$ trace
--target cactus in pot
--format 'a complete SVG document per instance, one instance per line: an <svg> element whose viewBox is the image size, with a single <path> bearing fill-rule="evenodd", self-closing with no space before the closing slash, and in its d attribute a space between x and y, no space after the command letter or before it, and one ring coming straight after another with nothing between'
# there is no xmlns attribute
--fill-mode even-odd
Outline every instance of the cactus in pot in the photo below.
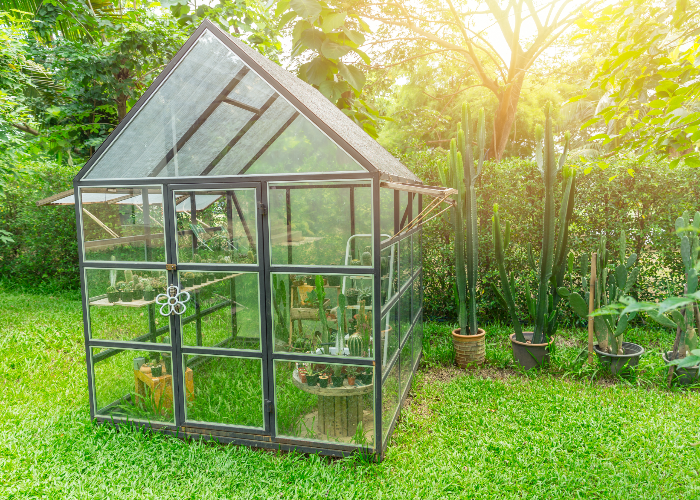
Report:
<svg viewBox="0 0 700 500"><path fill-rule="evenodd" d="M520 344L544 345L549 343L557 328L562 298L556 291L563 286L567 265L567 253L569 227L572 217L575 198L575 170L565 165L568 149L569 136L567 132L563 153L557 158L555 154L549 103L545 109L544 156L537 147L537 162L545 187L542 246L539 261L536 263L530 249L528 260L539 278L536 297L530 296L529 285L525 284L529 313L533 329L532 334L524 335L521 321L518 317L514 299L515 293L515 281L507 274L505 264L505 253L508 249L510 237L510 227L506 221L505 233L502 232L498 210L498 204L494 205L493 232L495 255L502 287L496 289L502 302L506 304L515 333L512 338ZM558 232L556 226L554 188L556 177L558 172L562 172L563 182L562 200L558 217L559 225ZM527 369L543 363L546 359L546 350L534 357L535 364L526 360L527 355L532 357L532 349L528 348L518 360ZM512 343L515 350L517 343Z"/></svg>
<svg viewBox="0 0 700 500"><path fill-rule="evenodd" d="M372 265L372 261L371 246L366 246L362 254L361 255L361 265L371 267Z"/></svg>
<svg viewBox="0 0 700 500"><path fill-rule="evenodd" d="M478 222L476 201L475 184L481 173L485 154L485 117L483 108L479 112L475 137L472 131L472 122L469 108L465 103L462 108L462 118L457 138L451 140L448 165L446 169L439 169L441 184L457 191L451 217L455 236L454 251L459 326L459 330L452 331L457 364L462 368L471 363L482 364L485 358L484 331L479 329L476 311L476 290L478 267ZM472 146L474 139L477 143L478 159L475 163ZM477 344L476 350L471 347L476 340Z"/></svg>

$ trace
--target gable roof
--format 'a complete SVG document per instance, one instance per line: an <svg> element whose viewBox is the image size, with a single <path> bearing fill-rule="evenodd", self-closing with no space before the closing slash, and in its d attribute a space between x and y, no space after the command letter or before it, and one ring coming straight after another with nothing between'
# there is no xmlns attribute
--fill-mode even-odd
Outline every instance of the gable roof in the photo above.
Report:
<svg viewBox="0 0 700 500"><path fill-rule="evenodd" d="M244 173L261 157L274 157L271 146L281 136L293 134L300 127L291 125L300 114L314 124L304 132L328 137L319 140L336 143L350 157L345 161L343 170L359 170L378 171L382 180L419 183L419 178L389 153L317 90L288 72L240 41L231 37L206 19L149 89L78 174L76 180L84 178L141 178L159 176L173 176L173 162L175 176L220 175L236 175ZM236 87L237 98L231 90L239 83L252 81L251 77L269 89L269 95L259 94L262 102L254 103L239 92L245 85ZM213 36L221 42L219 52L229 50L233 55L220 64L225 54L206 60L210 53L198 48L198 40ZM219 105L223 102L235 105L242 116L234 116ZM177 156L190 162L178 169ZM175 88L168 80L172 76L180 86ZM247 98L237 102L230 99Z"/></svg>

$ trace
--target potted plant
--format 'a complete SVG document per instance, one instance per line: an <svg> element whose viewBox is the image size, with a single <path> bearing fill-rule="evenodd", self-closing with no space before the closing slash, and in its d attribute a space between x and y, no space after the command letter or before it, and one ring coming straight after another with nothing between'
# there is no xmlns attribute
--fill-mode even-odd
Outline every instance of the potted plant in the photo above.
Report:
<svg viewBox="0 0 700 500"><path fill-rule="evenodd" d="M140 300L143 298L144 286L143 284L140 280L139 282L134 284L133 287L133 299L136 300Z"/></svg>
<svg viewBox="0 0 700 500"><path fill-rule="evenodd" d="M645 311L649 317L664 327L677 329L672 350L665 352L662 356L669 366L669 383L675 382L681 386L700 382L700 343L697 332L700 325L700 312L698 305L700 294L698 287L698 276L700 272L700 211L696 211L691 222L690 213L686 211L675 222L676 233L680 239L680 251L685 277L684 292L682 296L670 297L659 303L638 302L630 297L623 298L623 303L617 307L624 307L622 313Z"/></svg>
<svg viewBox="0 0 700 500"><path fill-rule="evenodd" d="M323 373L319 376L318 381L318 383L321 388L327 388L329 380L329 376L327 374Z"/></svg>
<svg viewBox="0 0 700 500"><path fill-rule="evenodd" d="M151 375L154 379L155 378L162 376L162 365L158 363L155 363L151 365Z"/></svg>
<svg viewBox="0 0 700 500"><path fill-rule="evenodd" d="M194 284L194 273L190 272L187 272L183 274L183 277L182 282L184 288L189 288L193 286Z"/></svg>
<svg viewBox="0 0 700 500"><path fill-rule="evenodd" d="M355 367L349 367L347 370L347 377L348 385L354 387L357 373Z"/></svg>
<svg viewBox="0 0 700 500"><path fill-rule="evenodd" d="M353 266L359 266L361 265L361 261L358 259L352 259L351 264Z"/></svg>
<svg viewBox="0 0 700 500"><path fill-rule="evenodd" d="M367 290L362 289L358 295L358 301L364 301L365 305L369 307L370 306L372 305L372 293L371 289L365 289Z"/></svg>
<svg viewBox="0 0 700 500"><path fill-rule="evenodd" d="M565 166L569 137L567 132L564 150L557 160L555 156L550 107L549 103L545 109L544 160L539 145L536 149L537 163L544 182L545 192L543 223L543 237L539 265L536 265L530 248L528 262L539 277L538 291L536 299L531 296L526 282L526 296L529 316L533 326L533 332L523 332L522 325L518 317L513 295L515 288L514 280L508 276L505 266L505 252L509 246L510 226L506 223L504 235L501 230L498 211L498 204L494 205L493 234L496 261L502 287L494 287L502 303L506 305L515 333L509 336L516 361L521 367L528 370L548 363L550 346L557 328L561 305L561 297L556 290L563 286L565 276L569 225L572 217L575 197L575 170ZM555 235L554 185L557 173L562 171L564 182L563 196L559 216L559 232ZM541 138L541 127L537 132Z"/></svg>
<svg viewBox="0 0 700 500"><path fill-rule="evenodd" d="M360 261L362 266L371 267L372 265L372 259L371 246L366 246L364 249L363 254L362 252Z"/></svg>
<svg viewBox="0 0 700 500"><path fill-rule="evenodd" d="M358 302L359 290L358 290L354 288L350 288L345 290L345 295L348 307L349 306L356 306Z"/></svg>
<svg viewBox="0 0 700 500"><path fill-rule="evenodd" d="M198 273L200 272L196 273L193 273L193 284L197 286L202 284L202 273Z"/></svg>
<svg viewBox="0 0 700 500"><path fill-rule="evenodd" d="M155 299L155 295L156 295L152 285L150 282L146 282L144 286L143 293L143 297L145 301L151 301Z"/></svg>
<svg viewBox="0 0 700 500"><path fill-rule="evenodd" d="M114 303L118 302L120 297L120 293L115 286L111 286L107 288L107 294L108 302L110 303Z"/></svg>
<svg viewBox="0 0 700 500"><path fill-rule="evenodd" d="M481 172L485 154L485 125L484 110L480 109L476 135L479 158L475 165L471 146L472 142L472 128L469 107L463 103L461 127L456 140L452 139L450 145L449 164L447 169L439 169L440 179L444 186L451 187L456 190L456 203L452 211L452 223L455 236L454 249L457 296L459 307L459 328L453 330L452 335L456 363L461 369L473 364L480 365L485 361L485 330L478 328L476 309L476 288L478 268L478 247L477 214L475 184Z"/></svg>
<svg viewBox="0 0 700 500"><path fill-rule="evenodd" d="M362 383L366 385L372 384L373 372L371 367L366 367L363 372L360 373L360 378Z"/></svg>
<svg viewBox="0 0 700 500"><path fill-rule="evenodd" d="M309 275L305 277L306 284L310 286L315 286L316 282L316 279L314 275Z"/></svg>
<svg viewBox="0 0 700 500"><path fill-rule="evenodd" d="M328 285L331 286L340 286L341 282L341 276L339 275L330 275L327 277Z"/></svg>
<svg viewBox="0 0 700 500"><path fill-rule="evenodd" d="M131 282L127 283L126 284L121 292L121 301L124 302L132 302L133 298L133 287L131 283Z"/></svg>
<svg viewBox="0 0 700 500"><path fill-rule="evenodd" d="M342 365L334 365L333 370L333 374L331 378L332 384L334 388L342 387L344 378L342 374Z"/></svg>
<svg viewBox="0 0 700 500"><path fill-rule="evenodd" d="M307 372L306 379L307 381L307 385L312 387L317 385L319 381L319 379L320 373L314 370L310 370L312 371Z"/></svg>
<svg viewBox="0 0 700 500"><path fill-rule="evenodd" d="M594 283L593 307L596 311L593 315L593 329L599 344L593 346L600 363L614 374L621 373L625 370L637 366L644 349L639 345L623 341L623 335L627 329L628 323L636 317L636 312L625 313L619 308L607 308L606 306L617 303L627 295L636 282L640 269L634 266L637 260L636 252L626 257L626 234L621 230L618 246L619 250L619 261L616 266L609 264L605 235L601 236L596 254L596 279L591 281L588 269L588 257L582 254L581 264L582 294L560 287L557 294L567 298L572 309L580 318L587 319L589 315L590 283Z"/></svg>
<svg viewBox="0 0 700 500"><path fill-rule="evenodd" d="M301 383L307 383L307 369L305 365L303 364L298 364L297 366L297 370Z"/></svg>

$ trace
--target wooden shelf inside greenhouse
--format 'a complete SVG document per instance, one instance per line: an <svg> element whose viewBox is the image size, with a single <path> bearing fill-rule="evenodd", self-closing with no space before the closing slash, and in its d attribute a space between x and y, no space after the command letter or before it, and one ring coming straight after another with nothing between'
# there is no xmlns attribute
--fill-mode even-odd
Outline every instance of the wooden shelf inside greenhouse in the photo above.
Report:
<svg viewBox="0 0 700 500"><path fill-rule="evenodd" d="M88 305L95 306L108 306L137 307L142 307L157 303L155 299L146 301L142 299L137 300L133 300L130 302L122 302L121 300L113 303L109 301L106 296L99 299L91 300ZM236 273L198 285L184 288L181 291L193 292L213 284L234 278L241 275L243 273Z"/></svg>

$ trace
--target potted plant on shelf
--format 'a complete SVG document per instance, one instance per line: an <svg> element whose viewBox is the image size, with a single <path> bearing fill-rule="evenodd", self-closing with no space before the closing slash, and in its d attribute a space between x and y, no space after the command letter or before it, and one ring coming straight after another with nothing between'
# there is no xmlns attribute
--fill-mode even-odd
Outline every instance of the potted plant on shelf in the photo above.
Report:
<svg viewBox="0 0 700 500"><path fill-rule="evenodd" d="M306 377L307 385L313 387L317 385L319 381L320 373L312 368L308 373L307 371Z"/></svg>
<svg viewBox="0 0 700 500"><path fill-rule="evenodd" d="M203 279L202 273L196 272L198 273L193 273L193 281L194 285L198 286L202 284L202 277Z"/></svg>
<svg viewBox="0 0 700 500"><path fill-rule="evenodd" d="M155 295L156 295L152 285L150 282L146 282L144 286L143 295L144 300L147 301L151 301L155 299Z"/></svg>
<svg viewBox="0 0 700 500"><path fill-rule="evenodd" d="M321 388L327 388L329 381L330 378L327 372L325 366L324 368L321 372L318 379L318 383Z"/></svg>
<svg viewBox="0 0 700 500"><path fill-rule="evenodd" d="M133 286L131 282L127 282L129 283L126 283L121 292L121 301L124 302L132 302L133 298Z"/></svg>
<svg viewBox="0 0 700 500"><path fill-rule="evenodd" d="M155 378L162 376L162 365L159 363L153 363L151 366L151 375L154 379Z"/></svg>
<svg viewBox="0 0 700 500"><path fill-rule="evenodd" d="M360 262L362 266L371 267L372 265L372 259L371 246L365 246L363 253L362 251Z"/></svg>
<svg viewBox="0 0 700 500"><path fill-rule="evenodd" d="M359 290L358 290L354 288L348 288L350 289L346 289L345 294L347 301L347 305L350 306L356 306L358 302Z"/></svg>
<svg viewBox="0 0 700 500"><path fill-rule="evenodd" d="M307 370L306 365L302 364L297 364L297 372L300 380L302 384L307 382Z"/></svg>
<svg viewBox="0 0 700 500"><path fill-rule="evenodd" d="M109 286L107 289L106 294L107 292L107 298L109 303L115 303L119 301L120 296L120 292L113 286Z"/></svg>
<svg viewBox="0 0 700 500"><path fill-rule="evenodd" d="M355 384L356 377L357 373L357 371L355 367L350 367L348 368L347 369L347 377L348 385L350 386L354 386Z"/></svg>
<svg viewBox="0 0 700 500"><path fill-rule="evenodd" d="M444 186L451 187L457 191L455 202L452 212L452 223L455 236L454 251L457 295L459 307L458 316L460 327L452 331L452 336L456 363L461 369L473 364L479 365L485 361L485 331L478 327L476 308L476 290L478 267L478 226L475 188L475 184L481 172L485 154L485 125L484 110L480 109L476 134L477 147L479 152L479 161L475 164L472 149L471 115L468 107L465 103L462 108L462 120L457 139L451 139L448 168L439 170L440 179Z"/></svg>
<svg viewBox="0 0 700 500"><path fill-rule="evenodd" d="M501 283L501 288L494 287L502 303L506 305L515 332L510 338L516 362L527 370L548 363L550 346L557 328L561 305L561 297L556 290L563 286L566 269L568 230L572 216L575 197L575 170L565 166L569 137L567 132L564 150L557 160L554 151L554 143L549 104L545 107L544 160L539 145L536 149L537 163L544 182L545 190L542 245L538 267L530 253L529 262L539 277L537 297L533 298L529 292L529 286L526 281L526 295L529 316L533 326L533 332L523 332L522 325L518 317L514 299L515 283L512 277L508 276L505 266L505 252L508 248L510 237L510 225L506 222L504 234L501 230L498 209L498 204L494 205L493 232L495 255ZM562 171L564 186L559 218L559 229L555 239L555 228L554 185L557 173ZM539 128L537 136L543 133Z"/></svg>
<svg viewBox="0 0 700 500"><path fill-rule="evenodd" d="M366 367L362 372L360 375L361 380L363 384L368 385L372 383L373 373L373 371L371 367Z"/></svg>
<svg viewBox="0 0 700 500"><path fill-rule="evenodd" d="M334 365L333 370L333 374L331 378L332 384L334 388L342 387L344 378L342 374L342 365Z"/></svg>
<svg viewBox="0 0 700 500"><path fill-rule="evenodd" d="M363 345L363 349L361 352L361 356L371 356L371 343L372 321L372 315L370 312L366 312L364 301L360 301L360 308L358 312L355 316L356 333L361 337Z"/></svg>
<svg viewBox="0 0 700 500"><path fill-rule="evenodd" d="M141 300L143 297L144 287L143 283L139 280L138 282L133 285L133 299L136 300Z"/></svg>
<svg viewBox="0 0 700 500"><path fill-rule="evenodd" d="M194 273L190 272L187 272L183 274L182 284L184 288L191 288L194 284Z"/></svg>
<svg viewBox="0 0 700 500"><path fill-rule="evenodd" d="M601 364L615 374L637 366L644 349L639 345L623 341L623 335L627 329L629 321L635 318L636 312L624 313L618 308L607 310L606 306L616 303L629 293L636 282L640 270L635 265L637 258L636 252L626 257L626 234L621 230L618 246L619 258L618 266L609 263L609 254L606 248L606 237L601 236L596 254L596 277L591 281L587 256L583 255L581 261L582 293L572 292L561 286L557 293L562 297L566 297L574 313L586 320L589 315L590 293L590 283L593 283L593 307L596 311L593 315L593 329L599 344L593 346Z"/></svg>

